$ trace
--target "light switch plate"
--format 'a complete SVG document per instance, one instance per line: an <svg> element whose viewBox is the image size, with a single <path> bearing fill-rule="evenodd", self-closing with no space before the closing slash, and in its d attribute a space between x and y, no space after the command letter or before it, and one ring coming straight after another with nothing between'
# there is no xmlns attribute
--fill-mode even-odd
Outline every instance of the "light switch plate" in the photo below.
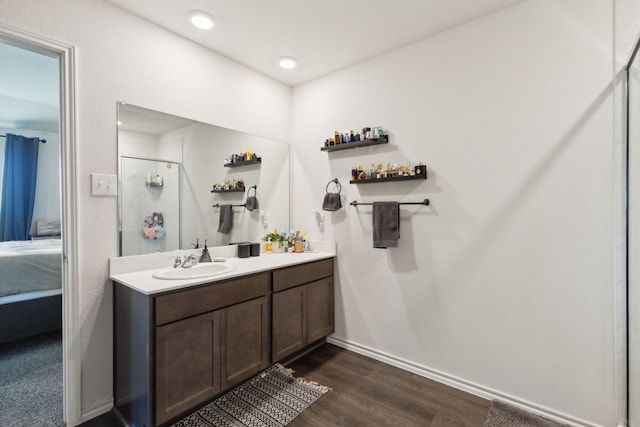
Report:
<svg viewBox="0 0 640 427"><path fill-rule="evenodd" d="M91 176L91 195L97 197L117 197L117 175L92 173Z"/></svg>

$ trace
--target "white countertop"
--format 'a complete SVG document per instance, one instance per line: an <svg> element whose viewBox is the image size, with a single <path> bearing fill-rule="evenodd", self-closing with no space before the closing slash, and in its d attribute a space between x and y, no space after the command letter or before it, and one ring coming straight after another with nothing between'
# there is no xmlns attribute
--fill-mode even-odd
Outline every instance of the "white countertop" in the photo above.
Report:
<svg viewBox="0 0 640 427"><path fill-rule="evenodd" d="M185 288L195 285L214 282L294 265L335 257L336 253L332 250L325 252L283 253L264 253L257 257L241 258L232 257L226 259L225 263L232 265L234 269L226 273L199 279L185 279L175 280L157 279L151 276L156 271L170 267L166 261L163 266L138 271L120 272L113 274L120 269L112 267L115 259L112 259L112 265L110 279L144 294L148 295Z"/></svg>

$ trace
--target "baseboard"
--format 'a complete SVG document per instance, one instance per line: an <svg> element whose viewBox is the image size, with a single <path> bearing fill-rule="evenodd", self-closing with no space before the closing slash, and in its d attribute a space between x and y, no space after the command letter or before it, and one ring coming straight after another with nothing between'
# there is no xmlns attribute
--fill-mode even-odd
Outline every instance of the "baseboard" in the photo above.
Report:
<svg viewBox="0 0 640 427"><path fill-rule="evenodd" d="M114 404L113 398L110 398L105 401L97 403L90 408L82 410L81 418L80 422L83 423L104 414L108 412L113 408Z"/></svg>
<svg viewBox="0 0 640 427"><path fill-rule="evenodd" d="M359 344L351 341L341 339L334 336L327 337L327 342L365 356L447 385L480 397L490 400L496 399L527 411L534 414L542 416L557 422L579 427L599 427L598 425L585 421L521 399L439 371L415 363Z"/></svg>

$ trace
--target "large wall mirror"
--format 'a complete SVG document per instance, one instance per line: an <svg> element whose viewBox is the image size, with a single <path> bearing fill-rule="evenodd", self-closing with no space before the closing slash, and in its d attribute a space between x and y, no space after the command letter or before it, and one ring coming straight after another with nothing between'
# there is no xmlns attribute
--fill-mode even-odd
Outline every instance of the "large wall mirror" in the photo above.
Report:
<svg viewBox="0 0 640 427"><path fill-rule="evenodd" d="M120 255L125 256L192 248L197 239L203 244L205 239L210 247L240 242L257 242L269 229L289 230L289 144L151 110L120 102L118 106L119 198ZM252 211L244 206L248 196L255 195L259 206ZM243 161L242 155L249 152L254 153L251 161ZM222 212L229 210L231 204L231 218ZM225 223L220 233L221 214ZM239 188L237 182L243 182L243 188Z"/></svg>

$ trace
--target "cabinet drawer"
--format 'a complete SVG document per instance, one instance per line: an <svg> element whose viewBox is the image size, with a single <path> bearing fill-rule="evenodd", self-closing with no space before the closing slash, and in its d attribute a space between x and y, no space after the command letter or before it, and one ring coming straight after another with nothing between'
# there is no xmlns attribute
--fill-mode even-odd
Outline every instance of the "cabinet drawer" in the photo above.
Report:
<svg viewBox="0 0 640 427"><path fill-rule="evenodd" d="M326 277L333 276L333 258L324 260L308 263L273 271L273 291L277 292Z"/></svg>
<svg viewBox="0 0 640 427"><path fill-rule="evenodd" d="M271 286L270 275L267 271L259 274L226 281L216 282L206 285L156 297L155 302L155 324L160 325L242 302L268 294Z"/></svg>

